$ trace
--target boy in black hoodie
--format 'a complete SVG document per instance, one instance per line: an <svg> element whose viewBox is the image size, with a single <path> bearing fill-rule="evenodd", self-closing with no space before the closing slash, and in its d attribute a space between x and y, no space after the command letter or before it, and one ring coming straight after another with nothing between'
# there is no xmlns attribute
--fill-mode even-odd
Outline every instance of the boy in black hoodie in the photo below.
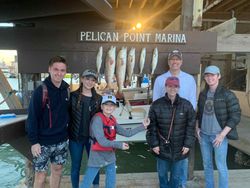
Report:
<svg viewBox="0 0 250 188"><path fill-rule="evenodd" d="M51 167L50 188L60 188L60 181L63 165L66 161L67 157L68 140L67 128L69 120L68 108L69 102L68 90L69 86L63 79L66 73L67 65L65 59L59 56L51 58L49 65L49 76L44 80L42 85L35 90L31 99L28 111L27 128L28 137L31 144L31 150L33 157L33 163L35 171L35 175L34 188L44 187L46 178L49 159L51 163Z"/></svg>

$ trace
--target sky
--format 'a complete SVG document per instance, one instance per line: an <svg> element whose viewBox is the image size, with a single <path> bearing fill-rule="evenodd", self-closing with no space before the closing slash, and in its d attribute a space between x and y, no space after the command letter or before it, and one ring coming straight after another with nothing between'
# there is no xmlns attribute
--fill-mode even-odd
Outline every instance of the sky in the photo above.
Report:
<svg viewBox="0 0 250 188"><path fill-rule="evenodd" d="M12 61L16 60L15 59L16 54L17 56L17 51L15 50L0 50L0 61L4 61L7 65L10 65Z"/></svg>

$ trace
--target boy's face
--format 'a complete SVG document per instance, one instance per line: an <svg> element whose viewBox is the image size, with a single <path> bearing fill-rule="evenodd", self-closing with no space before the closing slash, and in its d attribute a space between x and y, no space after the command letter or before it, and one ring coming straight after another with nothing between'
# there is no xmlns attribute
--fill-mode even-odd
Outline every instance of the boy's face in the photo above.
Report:
<svg viewBox="0 0 250 188"><path fill-rule="evenodd" d="M204 78L206 82L208 85L208 86L212 87L210 86L214 86L218 85L220 77L221 77L220 74L216 74L206 73L204 76Z"/></svg>
<svg viewBox="0 0 250 188"><path fill-rule="evenodd" d="M55 83L60 84L62 81L66 73L66 65L64 63L60 62L55 62L57 63L54 63L50 66L48 71L50 74L52 82Z"/></svg>
<svg viewBox="0 0 250 188"><path fill-rule="evenodd" d="M113 113L116 107L116 105L115 104L111 102L106 102L108 103L105 103L101 105L101 109L102 109L104 114L109 114L109 115Z"/></svg>

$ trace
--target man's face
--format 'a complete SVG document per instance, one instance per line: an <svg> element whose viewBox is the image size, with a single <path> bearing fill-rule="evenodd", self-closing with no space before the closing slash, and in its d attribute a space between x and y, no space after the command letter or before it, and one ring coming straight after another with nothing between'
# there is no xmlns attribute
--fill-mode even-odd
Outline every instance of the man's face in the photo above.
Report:
<svg viewBox="0 0 250 188"><path fill-rule="evenodd" d="M168 62L168 63L170 70L175 71L181 70L180 69L180 68L182 64L182 60L177 56L174 56L170 58Z"/></svg>
<svg viewBox="0 0 250 188"><path fill-rule="evenodd" d="M206 82L210 87L218 85L220 77L220 75L218 74L214 74L206 73L204 76L204 78Z"/></svg>
<svg viewBox="0 0 250 188"><path fill-rule="evenodd" d="M66 73L66 66L65 64L60 62L55 62L57 63L53 63L49 68L49 71L47 72L49 72L51 77L51 81L54 83L59 84L61 83Z"/></svg>

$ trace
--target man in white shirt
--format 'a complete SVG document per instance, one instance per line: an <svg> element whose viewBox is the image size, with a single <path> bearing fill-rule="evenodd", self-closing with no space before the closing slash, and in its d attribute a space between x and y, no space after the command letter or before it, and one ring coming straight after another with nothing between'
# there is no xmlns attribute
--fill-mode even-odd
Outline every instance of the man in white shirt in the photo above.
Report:
<svg viewBox="0 0 250 188"><path fill-rule="evenodd" d="M183 62L183 59L181 51L176 49L170 52L168 58L169 71L157 77L154 84L153 93L153 101L154 101L164 96L166 92L165 87L165 82L168 77L173 76L178 77L180 81L180 88L178 94L182 97L190 101L195 110L196 108L197 99L196 94L196 83L192 75L189 74L181 70L181 66ZM187 176L188 168L188 159L186 159L185 161L184 159L183 169L183 173L181 176L182 187L186 187Z"/></svg>

